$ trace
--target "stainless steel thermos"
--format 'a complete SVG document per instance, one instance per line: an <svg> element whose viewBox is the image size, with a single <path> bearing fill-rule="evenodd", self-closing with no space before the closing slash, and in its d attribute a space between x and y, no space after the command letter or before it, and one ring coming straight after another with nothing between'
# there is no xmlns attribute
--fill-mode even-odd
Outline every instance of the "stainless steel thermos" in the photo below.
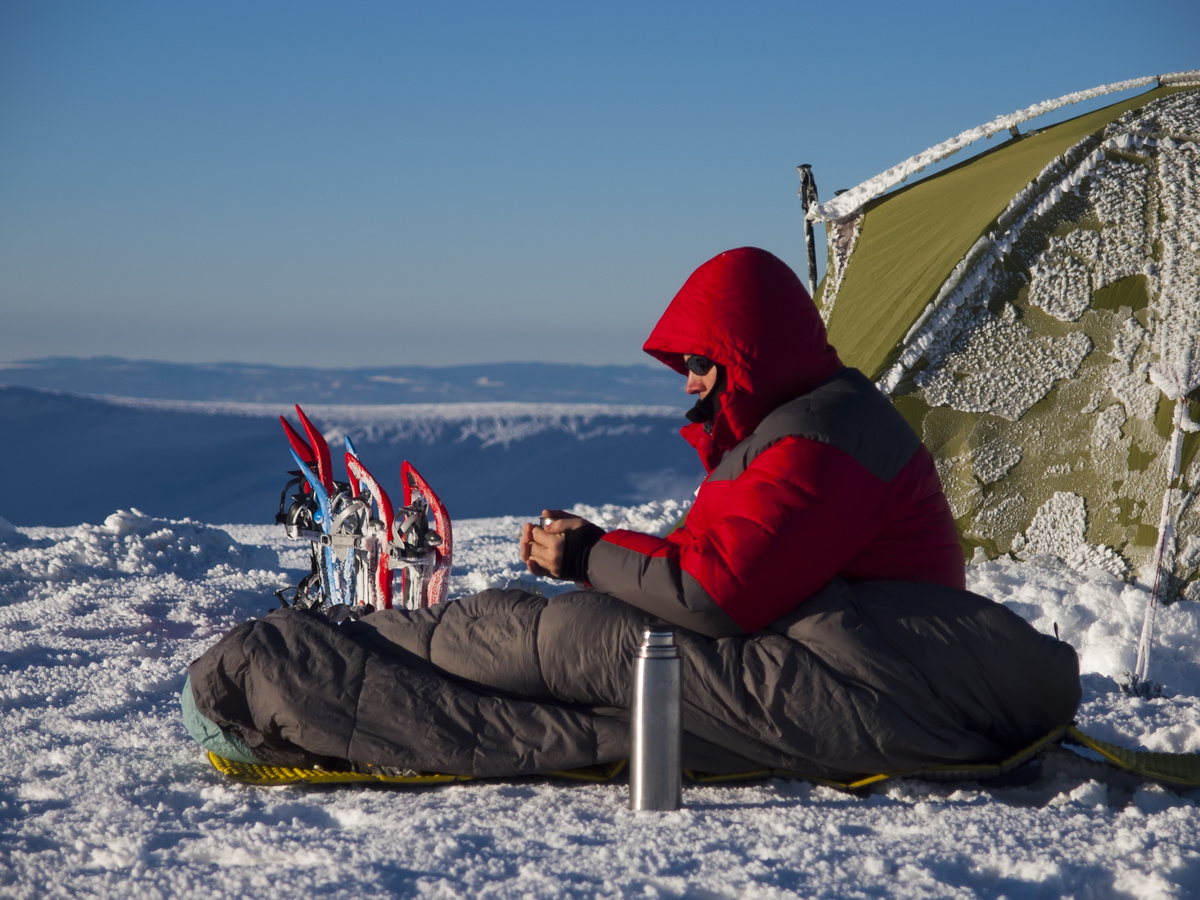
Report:
<svg viewBox="0 0 1200 900"><path fill-rule="evenodd" d="M646 628L635 662L631 730L630 808L636 810L675 810L681 806L681 739L680 660L673 632L665 628Z"/></svg>

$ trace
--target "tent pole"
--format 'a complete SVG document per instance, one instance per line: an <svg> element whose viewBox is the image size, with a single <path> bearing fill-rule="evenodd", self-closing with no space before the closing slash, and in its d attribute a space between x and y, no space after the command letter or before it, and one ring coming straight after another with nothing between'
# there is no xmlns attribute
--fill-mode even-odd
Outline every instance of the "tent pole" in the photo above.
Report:
<svg viewBox="0 0 1200 900"><path fill-rule="evenodd" d="M1167 547L1173 542L1174 523L1170 514L1170 504L1172 487L1178 475L1181 459L1183 427L1183 417L1187 409L1187 396L1180 396L1176 403L1168 461L1168 475L1160 518L1159 533L1155 558L1155 574L1151 593L1147 606L1140 636L1134 673L1135 685L1146 682L1148 674L1149 656L1156 611L1165 579L1163 570Z"/></svg>
<svg viewBox="0 0 1200 900"><path fill-rule="evenodd" d="M802 164L797 167L800 178L800 187L798 192L802 205L802 210L804 214L804 232L807 255L808 269L808 288L810 296L815 295L817 268L815 242L812 222L808 217L809 210L817 205L818 201L817 187L812 173L810 164Z"/></svg>

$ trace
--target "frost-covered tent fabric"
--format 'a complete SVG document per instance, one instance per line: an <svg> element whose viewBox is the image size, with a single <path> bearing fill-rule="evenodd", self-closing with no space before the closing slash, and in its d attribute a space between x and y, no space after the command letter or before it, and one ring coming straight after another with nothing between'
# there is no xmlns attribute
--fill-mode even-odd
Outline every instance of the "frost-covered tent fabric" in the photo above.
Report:
<svg viewBox="0 0 1200 900"><path fill-rule="evenodd" d="M1200 72L1107 86L1039 105L950 140L809 212L827 223L831 262L816 300L842 358L875 379L932 450L967 551L1047 553L1081 564L1099 564L1120 577L1152 563L1166 490L1169 516L1175 523L1173 594L1200 597L1200 509L1192 502L1200 479L1194 391L1200 380L1200 130ZM1052 107L1148 82L1154 86L1143 94L1044 129L1020 135L1018 124ZM893 193L870 198L974 139L1013 132L999 147Z"/></svg>

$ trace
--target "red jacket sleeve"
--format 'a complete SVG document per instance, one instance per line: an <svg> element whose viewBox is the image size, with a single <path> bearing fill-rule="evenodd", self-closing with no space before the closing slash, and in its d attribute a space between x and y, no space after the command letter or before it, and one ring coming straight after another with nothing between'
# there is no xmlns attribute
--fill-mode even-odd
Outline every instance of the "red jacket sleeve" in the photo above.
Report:
<svg viewBox="0 0 1200 900"><path fill-rule="evenodd" d="M625 531L612 531L592 549L587 575L593 586L674 623L715 637L758 630L801 603L834 577L876 535L889 487L841 450L807 438L786 437L759 454L737 478L727 481L709 479L702 487L684 526L666 539Z"/></svg>

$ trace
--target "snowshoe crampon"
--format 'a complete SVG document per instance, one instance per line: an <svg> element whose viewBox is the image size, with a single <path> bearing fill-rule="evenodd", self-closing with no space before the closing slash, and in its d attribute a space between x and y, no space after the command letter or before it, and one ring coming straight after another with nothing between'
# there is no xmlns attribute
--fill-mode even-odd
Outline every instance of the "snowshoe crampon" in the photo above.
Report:
<svg viewBox="0 0 1200 900"><path fill-rule="evenodd" d="M415 608L433 605L445 599L452 560L453 541L451 523L443 503L421 475L407 460L401 466L401 477L404 495L403 519L398 517L392 528L393 539L391 543L393 566L402 568L402 591L406 608ZM429 528L430 515L434 521L434 529ZM420 560L414 564L408 560Z"/></svg>
<svg viewBox="0 0 1200 900"><path fill-rule="evenodd" d="M373 610L392 608L395 593L394 570L401 570L400 599L404 608L417 609L445 600L452 557L452 526L444 504L414 467L404 460L401 471L404 504L398 511L378 481L361 461L348 438L345 459L349 482L333 481L329 445L298 405L296 409L307 439L281 417L296 469L282 492L276 521L284 526L289 538L312 542L312 572L295 587L275 592L284 605L336 614L338 622Z"/></svg>

